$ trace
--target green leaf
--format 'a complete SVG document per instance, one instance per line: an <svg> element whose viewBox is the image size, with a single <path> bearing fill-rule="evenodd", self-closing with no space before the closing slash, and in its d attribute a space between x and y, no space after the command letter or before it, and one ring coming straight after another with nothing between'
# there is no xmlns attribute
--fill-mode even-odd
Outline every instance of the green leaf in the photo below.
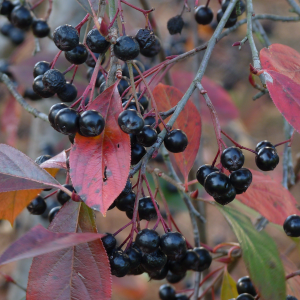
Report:
<svg viewBox="0 0 300 300"><path fill-rule="evenodd" d="M226 300L235 298L239 295L238 294L235 281L228 272L226 268L223 275L223 277L221 291L221 300Z"/></svg>
<svg viewBox="0 0 300 300"><path fill-rule="evenodd" d="M243 254L243 259L247 268L253 283L260 295L260 300L285 300L286 296L286 291L285 274L281 259L276 245L272 238L264 231L258 232L251 223L250 219L234 209L217 205L218 208L225 217L231 226L241 246Z"/></svg>

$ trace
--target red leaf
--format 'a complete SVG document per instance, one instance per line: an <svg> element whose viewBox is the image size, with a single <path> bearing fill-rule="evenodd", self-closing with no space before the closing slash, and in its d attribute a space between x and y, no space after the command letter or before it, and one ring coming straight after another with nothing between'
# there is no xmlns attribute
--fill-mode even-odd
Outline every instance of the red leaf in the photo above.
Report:
<svg viewBox="0 0 300 300"><path fill-rule="evenodd" d="M232 99L228 92L222 87L216 83L205 76L204 76L202 80L202 84L204 88L207 92L215 108L219 118L221 124L223 125L239 117L239 112ZM172 78L174 85L180 90L185 93L190 85L194 78L194 74L191 72L187 72L181 71L172 74ZM205 122L210 123L211 121L209 110L204 102L201 99L201 113L202 121ZM202 96L199 96L199 102Z"/></svg>
<svg viewBox="0 0 300 300"><path fill-rule="evenodd" d="M70 175L75 189L85 203L90 207L95 210L101 211L105 216L107 210L112 203L121 192L126 184L130 168L130 139L129 135L123 132L118 125L118 117L122 110L120 97L116 89L116 84L107 89L92 102L88 108L99 111L105 119L105 128L101 135L93 138L89 137L88 138L77 134L75 138L75 143L70 152Z"/></svg>
<svg viewBox="0 0 300 300"><path fill-rule="evenodd" d="M63 151L62 152L46 161L41 164L40 167L44 169L67 169L66 162L67 158L66 153L67 152Z"/></svg>
<svg viewBox="0 0 300 300"><path fill-rule="evenodd" d="M177 164L186 182L188 181L188 175L193 165L197 155L200 144L201 132L201 118L199 113L197 109L193 103L189 100L181 113L174 124L173 128L181 129L185 132L188 138L188 145L184 152L178 153L176 154L170 153L170 157L172 162ZM158 111L166 111L177 105L177 104L181 99L183 95L179 90L174 87L164 85L160 83L154 88L153 95L156 100L158 107Z"/></svg>
<svg viewBox="0 0 300 300"><path fill-rule="evenodd" d="M251 170L253 177L252 183L246 192L242 194L236 196L236 198L246 205L252 208L257 211L271 222L282 225L287 217L292 214L299 214L299 210L297 208L297 203L295 199L289 191L283 187L281 183L274 180L269 176L255 170Z"/></svg>
<svg viewBox="0 0 300 300"><path fill-rule="evenodd" d="M29 280L27 290L27 299L34 300L51 300L55 299L64 300L73 300L77 299L92 300L111 300L111 288L112 282L109 263L106 252L100 239L94 241L71 247L39 256L34 258L29 275ZM57 233L65 232L72 233L92 232L96 233L96 228L93 211L82 203L68 202L61 209L49 227L50 230Z"/></svg>
<svg viewBox="0 0 300 300"><path fill-rule="evenodd" d="M92 241L101 238L103 235L96 233L57 233L47 230L43 226L39 224L33 228L15 242L9 246L1 256L0 259L0 265L26 258L30 258L51 252L59 250L80 244Z"/></svg>

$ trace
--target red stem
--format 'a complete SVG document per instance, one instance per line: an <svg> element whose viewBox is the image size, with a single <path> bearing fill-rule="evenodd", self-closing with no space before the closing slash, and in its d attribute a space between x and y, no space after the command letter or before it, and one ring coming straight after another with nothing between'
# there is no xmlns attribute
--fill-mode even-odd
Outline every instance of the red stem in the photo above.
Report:
<svg viewBox="0 0 300 300"><path fill-rule="evenodd" d="M287 143L292 142L292 138L291 138L287 140L274 145L274 147L276 147Z"/></svg>
<svg viewBox="0 0 300 300"><path fill-rule="evenodd" d="M76 65L71 79L70 84L74 83L73 82L78 69L78 65Z"/></svg>
<svg viewBox="0 0 300 300"><path fill-rule="evenodd" d="M212 166L214 166L220 153L220 149L218 149L218 151L212 163Z"/></svg>
<svg viewBox="0 0 300 300"><path fill-rule="evenodd" d="M210 0L207 0L206 6L207 8L210 2Z"/></svg>
<svg viewBox="0 0 300 300"><path fill-rule="evenodd" d="M55 65L55 64L57 61L59 57L62 52L61 49L56 55L51 63L51 69L53 69Z"/></svg>
<svg viewBox="0 0 300 300"><path fill-rule="evenodd" d="M142 12L144 15L148 14L154 10L155 9L145 10L141 9L131 4L124 0L121 0L119 1L137 10L138 11Z"/></svg>
<svg viewBox="0 0 300 300"><path fill-rule="evenodd" d="M57 190L53 192L42 198L44 198L44 200L45 200L50 197L57 193L59 191Z"/></svg>
<svg viewBox="0 0 300 300"><path fill-rule="evenodd" d="M177 231L182 234L182 233L179 228L175 222L175 221L172 216L171 214L170 217L172 221L172 222L174 225ZM186 245L187 243L188 248L193 249L192 245L186 240Z"/></svg>
<svg viewBox="0 0 300 300"><path fill-rule="evenodd" d="M70 71L75 67L75 64L72 64L69 68L65 69L67 70L62 73L64 75L68 73Z"/></svg>
<svg viewBox="0 0 300 300"><path fill-rule="evenodd" d="M132 220L127 224L125 225L113 234L113 236L115 236L130 225L131 223L132 225Z"/></svg>
<svg viewBox="0 0 300 300"><path fill-rule="evenodd" d="M118 7L115 15L108 27L107 29L109 30L113 25L120 11ZM123 26L123 23L122 24Z"/></svg>

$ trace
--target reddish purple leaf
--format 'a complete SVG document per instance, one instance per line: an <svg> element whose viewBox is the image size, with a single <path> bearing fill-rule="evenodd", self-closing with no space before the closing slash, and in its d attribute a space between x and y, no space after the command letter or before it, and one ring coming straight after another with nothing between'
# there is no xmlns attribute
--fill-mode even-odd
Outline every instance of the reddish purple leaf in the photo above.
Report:
<svg viewBox="0 0 300 300"><path fill-rule="evenodd" d="M170 157L173 164L176 164L179 168L186 182L188 181L188 175L193 165L197 155L200 146L201 130L201 118L199 113L197 109L193 103L189 100L181 113L174 124L173 128L182 130L186 133L189 142L187 147L184 152L178 153L176 154L170 153ZM158 111L166 111L177 105L177 104L181 99L183 95L179 90L174 87L164 85L160 83L155 88L153 91L153 95L156 100L158 107Z"/></svg>
<svg viewBox="0 0 300 300"><path fill-rule="evenodd" d="M29 280L27 290L27 299L34 300L51 300L55 299L64 300L110 300L112 280L108 258L100 238L96 240L39 256L34 258L29 275ZM51 231L58 233L66 232L75 234L87 232L90 234L97 232L94 217L93 211L87 207L84 203L68 202L61 209L49 227Z"/></svg>
<svg viewBox="0 0 300 300"><path fill-rule="evenodd" d="M0 257L0 265L26 258L30 258L69 247L88 242L101 238L104 235L96 233L58 233L47 230L43 226L39 224L33 228L15 242L8 247L5 251Z"/></svg>
<svg viewBox="0 0 300 300"><path fill-rule="evenodd" d="M70 175L75 189L85 203L94 210L100 211L105 215L107 210L112 203L122 191L126 183L130 168L130 139L129 135L123 132L118 125L118 116L122 111L121 100L115 85L110 87L95 99L88 108L100 112L105 119L105 127L103 132L98 137L84 137L78 134L75 136L75 143L70 152Z"/></svg>
<svg viewBox="0 0 300 300"><path fill-rule="evenodd" d="M67 159L66 153L67 152L63 151L62 152L46 161L41 164L40 167L44 169L67 169L66 161Z"/></svg>

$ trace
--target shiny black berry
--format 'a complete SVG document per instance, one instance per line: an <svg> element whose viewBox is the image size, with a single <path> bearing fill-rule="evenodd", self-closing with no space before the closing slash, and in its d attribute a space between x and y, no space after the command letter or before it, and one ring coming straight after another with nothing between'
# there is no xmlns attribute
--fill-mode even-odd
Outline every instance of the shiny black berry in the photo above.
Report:
<svg viewBox="0 0 300 300"><path fill-rule="evenodd" d="M57 199L60 204L63 205L72 198L62 190L59 190L57 194ZM63 186L67 189L72 192L74 191L74 187L72 185L64 184Z"/></svg>
<svg viewBox="0 0 300 300"><path fill-rule="evenodd" d="M139 54L140 52L140 47L138 42L133 37L125 35L126 36L120 36L117 40L115 45L114 46L114 53L117 58L124 61L135 59Z"/></svg>
<svg viewBox="0 0 300 300"><path fill-rule="evenodd" d="M181 262L180 262L186 270L191 270L198 271L199 267L200 259L198 254L196 251L189 249L191 250L187 250L187 251Z"/></svg>
<svg viewBox="0 0 300 300"><path fill-rule="evenodd" d="M92 67L90 68L94 68L96 66L96 62L94 58L90 53L88 50L88 56L85 62L87 66ZM98 59L100 55L101 54L95 53L93 53L97 61ZM105 56L103 56L101 62L102 65L105 61Z"/></svg>
<svg viewBox="0 0 300 300"><path fill-rule="evenodd" d="M145 94L140 98L140 93L137 93L137 96L139 100L139 102L143 107L145 111L147 109L149 105L149 101Z"/></svg>
<svg viewBox="0 0 300 300"><path fill-rule="evenodd" d="M84 136L87 137L94 137L100 135L104 129L105 125L105 121L102 115L98 112L94 110L87 110L80 115L79 120L79 133Z"/></svg>
<svg viewBox="0 0 300 300"><path fill-rule="evenodd" d="M54 104L50 109L48 117L49 121L53 128L54 126L55 128L55 118L59 111L63 109L69 107L66 104L62 103L56 103L58 104Z"/></svg>
<svg viewBox="0 0 300 300"><path fill-rule="evenodd" d="M167 134L164 139L164 144L167 150L171 152L176 153L183 152L186 148L188 144L188 140L186 134L182 131L178 129L174 129L168 133Z"/></svg>
<svg viewBox="0 0 300 300"><path fill-rule="evenodd" d="M117 277L123 277L129 272L130 268L130 261L128 255L126 254L121 250L115 250L109 257L110 264L111 268L111 274Z"/></svg>
<svg viewBox="0 0 300 300"><path fill-rule="evenodd" d="M199 262L197 271L200 272L201 272L209 268L211 264L212 260L212 258L209 252L209 251L202 247L197 247L193 249L199 256Z"/></svg>
<svg viewBox="0 0 300 300"><path fill-rule="evenodd" d="M142 253L136 246L134 247L131 246L130 248L125 251L125 252L128 256L129 257L131 270L139 267L142 261Z"/></svg>
<svg viewBox="0 0 300 300"><path fill-rule="evenodd" d="M176 16L168 20L167 24L167 28L170 34L173 35L179 33L181 34L182 28L183 30L184 23L183 18L179 15Z"/></svg>
<svg viewBox="0 0 300 300"><path fill-rule="evenodd" d="M1 34L5 35L3 36L9 37L11 30L13 30L15 27L10 23L5 23L5 25L4 23L0 29Z"/></svg>
<svg viewBox="0 0 300 300"><path fill-rule="evenodd" d="M97 75L96 82L95 86L99 88L102 83L105 83L105 78L101 72L100 70ZM88 81L92 81L91 80L94 70L94 68L89 68L87 72L87 77Z"/></svg>
<svg viewBox="0 0 300 300"><path fill-rule="evenodd" d="M167 262L167 256L159 249L158 249L153 252L148 254L144 254L142 258L142 264L144 268L147 272L153 272L161 270L164 267Z"/></svg>
<svg viewBox="0 0 300 300"><path fill-rule="evenodd" d="M237 285L237 290L239 294L247 293L253 296L257 296L255 295L257 294L255 289L249 276L247 276L240 278L237 282L236 287Z"/></svg>
<svg viewBox="0 0 300 300"><path fill-rule="evenodd" d="M172 260L168 260L168 267L171 272L175 274L181 274L185 272L186 272L186 268L181 264L181 259L180 261Z"/></svg>
<svg viewBox="0 0 300 300"><path fill-rule="evenodd" d="M20 6L16 6L12 11L10 16L12 24L16 27L17 27L21 29L25 29L29 27L32 23L33 22L33 18L31 13L26 7L19 5Z"/></svg>
<svg viewBox="0 0 300 300"><path fill-rule="evenodd" d="M101 240L105 249L107 253L109 253L115 248L117 243L116 239L112 234L108 233L107 232L105 236L101 238Z"/></svg>
<svg viewBox="0 0 300 300"><path fill-rule="evenodd" d="M148 272L148 274L150 278L150 280L161 280L165 279L168 273L168 264L165 264L163 268L161 270L152 272Z"/></svg>
<svg viewBox="0 0 300 300"><path fill-rule="evenodd" d="M42 97L33 91L33 88L26 88L26 89L23 95L24 98L27 98L33 101L37 101L42 99Z"/></svg>
<svg viewBox="0 0 300 300"><path fill-rule="evenodd" d="M270 147L271 148L276 149L272 143L266 140L264 140L260 142L256 145L255 151L258 152L262 149L266 147Z"/></svg>
<svg viewBox="0 0 300 300"><path fill-rule="evenodd" d="M59 211L61 207L62 206L59 206L52 208L50 211L48 215L48 219L50 223L51 223Z"/></svg>
<svg viewBox="0 0 300 300"><path fill-rule="evenodd" d="M127 180L126 184L122 192L121 193L118 197L122 197L128 195L132 190L132 185L130 181L131 180Z"/></svg>
<svg viewBox="0 0 300 300"><path fill-rule="evenodd" d="M270 147L265 147L260 150L256 156L255 160L258 168L263 171L271 171L275 169L279 162L279 157L275 149L274 149Z"/></svg>
<svg viewBox="0 0 300 300"><path fill-rule="evenodd" d="M50 28L48 24L45 20L39 19L37 19L33 21L32 26L32 31L35 36L39 38L43 38L49 35L50 31Z"/></svg>
<svg viewBox="0 0 300 300"><path fill-rule="evenodd" d="M298 300L296 297L288 295L286 298L286 300Z"/></svg>
<svg viewBox="0 0 300 300"><path fill-rule="evenodd" d="M204 186L204 183L207 176L212 173L218 171L218 168L215 167L210 165L204 164L206 165L203 165L197 170L196 177L199 183L203 186Z"/></svg>
<svg viewBox="0 0 300 300"><path fill-rule="evenodd" d="M57 93L62 92L66 84L66 81L63 74L59 71L55 69L51 69L44 73L43 78L43 83L46 89L50 91L50 92Z"/></svg>
<svg viewBox="0 0 300 300"><path fill-rule="evenodd" d="M291 237L300 237L300 216L293 214L295 215L288 216L283 225L284 230L287 235Z"/></svg>
<svg viewBox="0 0 300 300"><path fill-rule="evenodd" d="M136 200L136 195L133 191L128 194L122 197L119 196L115 201L116 207L121 211L126 211L134 208L135 198Z"/></svg>
<svg viewBox="0 0 300 300"><path fill-rule="evenodd" d="M140 199L139 200L139 204L138 208L139 216L141 220L145 220L149 221L157 218L157 213L153 203L151 199L152 198L148 196ZM156 205L158 206L159 209L159 207L156 201Z"/></svg>
<svg viewBox="0 0 300 300"><path fill-rule="evenodd" d="M130 103L127 107L126 110L132 109L137 111L137 108L136 103L134 99L133 98L130 102ZM144 108L139 102L140 114L143 115L144 113ZM125 108L126 104L127 105L128 101L129 100L125 101L122 103L122 107Z"/></svg>
<svg viewBox="0 0 300 300"><path fill-rule="evenodd" d="M165 285L160 286L159 291L159 296L161 300L174 300L176 295L176 291L175 290L172 286L168 284L163 284Z"/></svg>
<svg viewBox="0 0 300 300"><path fill-rule="evenodd" d="M228 169L230 171L234 171L239 169L243 166L245 159L243 152L238 148L236 147L229 147L224 150L221 155L221 162L224 168Z"/></svg>
<svg viewBox="0 0 300 300"><path fill-rule="evenodd" d="M83 64L86 60L88 56L88 51L84 45L80 43L76 46L76 47L71 50L67 51L65 51L65 58L71 63L77 65Z"/></svg>
<svg viewBox="0 0 300 300"><path fill-rule="evenodd" d="M56 94L61 101L69 103L69 102L73 102L77 97L77 90L76 86L72 84L67 82L62 91Z"/></svg>
<svg viewBox="0 0 300 300"><path fill-rule="evenodd" d="M155 41L155 36L152 30L142 28L141 30L140 28L136 34L135 38L139 44L141 50L144 49L149 48Z"/></svg>
<svg viewBox="0 0 300 300"><path fill-rule="evenodd" d="M195 19L197 23L203 25L207 25L211 23L213 19L213 11L208 7L203 5L198 7L197 7L195 11Z"/></svg>
<svg viewBox="0 0 300 300"><path fill-rule="evenodd" d="M130 134L131 133L136 134L140 132L144 126L144 121L142 117L137 111L133 110L129 109L131 110L126 110L120 113L119 117L118 118L118 123L123 132Z"/></svg>
<svg viewBox="0 0 300 300"><path fill-rule="evenodd" d="M235 188L231 185L230 186L229 192L228 190L227 193L218 195L215 196L214 199L216 202L222 205L226 205L233 201L234 200L236 196L236 192Z"/></svg>
<svg viewBox="0 0 300 300"><path fill-rule="evenodd" d="M34 67L33 72L33 76L34 78L40 75L45 75L43 74L50 70L51 67L49 62L43 61L39 61L41 62L37 62Z"/></svg>
<svg viewBox="0 0 300 300"><path fill-rule="evenodd" d="M179 282L186 276L186 272L185 271L181 273L177 274L173 273L170 271L169 271L166 277L166 280L170 283L174 284Z"/></svg>
<svg viewBox="0 0 300 300"><path fill-rule="evenodd" d="M86 43L90 50L95 53L105 53L108 49L110 45L110 44L100 33L97 29L92 29L88 34L87 36Z"/></svg>
<svg viewBox="0 0 300 300"><path fill-rule="evenodd" d="M4 0L2 3L0 11L1 16L2 15L9 15L11 13L14 8L13 2L12 4L10 1L8 1Z"/></svg>
<svg viewBox="0 0 300 300"><path fill-rule="evenodd" d="M35 164L36 162L39 166L40 165L51 158L53 157L49 155L42 155L40 156L35 159Z"/></svg>
<svg viewBox="0 0 300 300"><path fill-rule="evenodd" d="M25 32L22 30L18 28L14 27L14 29L13 27L9 33L9 37L12 43L17 46L23 43L25 39Z"/></svg>
<svg viewBox="0 0 300 300"><path fill-rule="evenodd" d="M126 274L129 275L133 275L137 276L135 275L140 275L144 273L145 271L142 265L139 265L138 267L134 269L130 269L128 273Z"/></svg>
<svg viewBox="0 0 300 300"><path fill-rule="evenodd" d="M235 25L237 21L237 17L230 17L227 21L224 27L225 28L229 28ZM221 8L219 11L218 9L217 16L217 22L219 23L222 18L224 13L223 12Z"/></svg>
<svg viewBox="0 0 300 300"><path fill-rule="evenodd" d="M35 77L32 87L34 92L43 98L49 98L54 96L55 94L55 92L52 92L46 89L43 82L43 75L38 75L40 76Z"/></svg>
<svg viewBox="0 0 300 300"><path fill-rule="evenodd" d="M177 294L175 298L175 300L189 300L189 298L186 294L182 294L181 292L181 294Z"/></svg>
<svg viewBox="0 0 300 300"><path fill-rule="evenodd" d="M53 33L53 40L55 44L60 50L65 51L69 51L75 48L79 43L79 35L77 30L73 26L69 25L66 25L68 24L57 27Z"/></svg>
<svg viewBox="0 0 300 300"><path fill-rule="evenodd" d="M47 205L43 197L39 196L36 197L36 198L32 200L32 201L27 207L28 210L30 214L35 215L41 215L46 211L47 207Z"/></svg>
<svg viewBox="0 0 300 300"><path fill-rule="evenodd" d="M148 125L145 125L140 132L136 135L137 141L140 145L147 147L150 147L156 142L157 138L157 133L155 129Z"/></svg>
<svg viewBox="0 0 300 300"><path fill-rule="evenodd" d="M136 237L135 244L140 248L142 252L147 253L151 253L158 249L160 242L160 237L158 233L154 230L148 229L144 229L140 231L139 231Z"/></svg>
<svg viewBox="0 0 300 300"><path fill-rule="evenodd" d="M155 123L156 122L154 117L150 116L149 116L144 119L145 125L151 125L149 126L153 127ZM155 129L159 135L160 131L161 132L159 127L156 127Z"/></svg>
<svg viewBox="0 0 300 300"><path fill-rule="evenodd" d="M253 300L255 299L252 295L245 293L241 294L235 299L238 300Z"/></svg>
<svg viewBox="0 0 300 300"><path fill-rule="evenodd" d="M153 44L149 47L148 48L144 48L140 49L140 53L144 56L150 58L154 57L155 56L160 52L161 48L161 43L158 37L156 36L155 35L155 40Z"/></svg>
<svg viewBox="0 0 300 300"><path fill-rule="evenodd" d="M218 172L215 172L211 173L206 177L204 185L206 192L215 198L215 197L226 194L230 189L232 185L231 186L230 179L225 174Z"/></svg>
<svg viewBox="0 0 300 300"><path fill-rule="evenodd" d="M132 145L131 150L131 165L135 165L136 164L143 158L146 153L146 151L145 147L141 146L142 145L135 143L137 144Z"/></svg>
<svg viewBox="0 0 300 300"><path fill-rule="evenodd" d="M232 172L229 177L231 183L236 190L242 191L246 191L247 189L250 185L252 181L252 174L250 170L245 168L241 168L241 169Z"/></svg>
<svg viewBox="0 0 300 300"><path fill-rule="evenodd" d="M60 132L67 135L70 134L75 134L78 132L79 126L79 116L80 116L74 109L70 108L67 108L60 110L57 114L55 118L55 129L56 129Z"/></svg>
<svg viewBox="0 0 300 300"><path fill-rule="evenodd" d="M182 234L178 232L168 232L161 236L161 238L160 245L161 249L168 257L169 258L175 260L179 260L183 258L186 253L187 250L186 241Z"/></svg>

